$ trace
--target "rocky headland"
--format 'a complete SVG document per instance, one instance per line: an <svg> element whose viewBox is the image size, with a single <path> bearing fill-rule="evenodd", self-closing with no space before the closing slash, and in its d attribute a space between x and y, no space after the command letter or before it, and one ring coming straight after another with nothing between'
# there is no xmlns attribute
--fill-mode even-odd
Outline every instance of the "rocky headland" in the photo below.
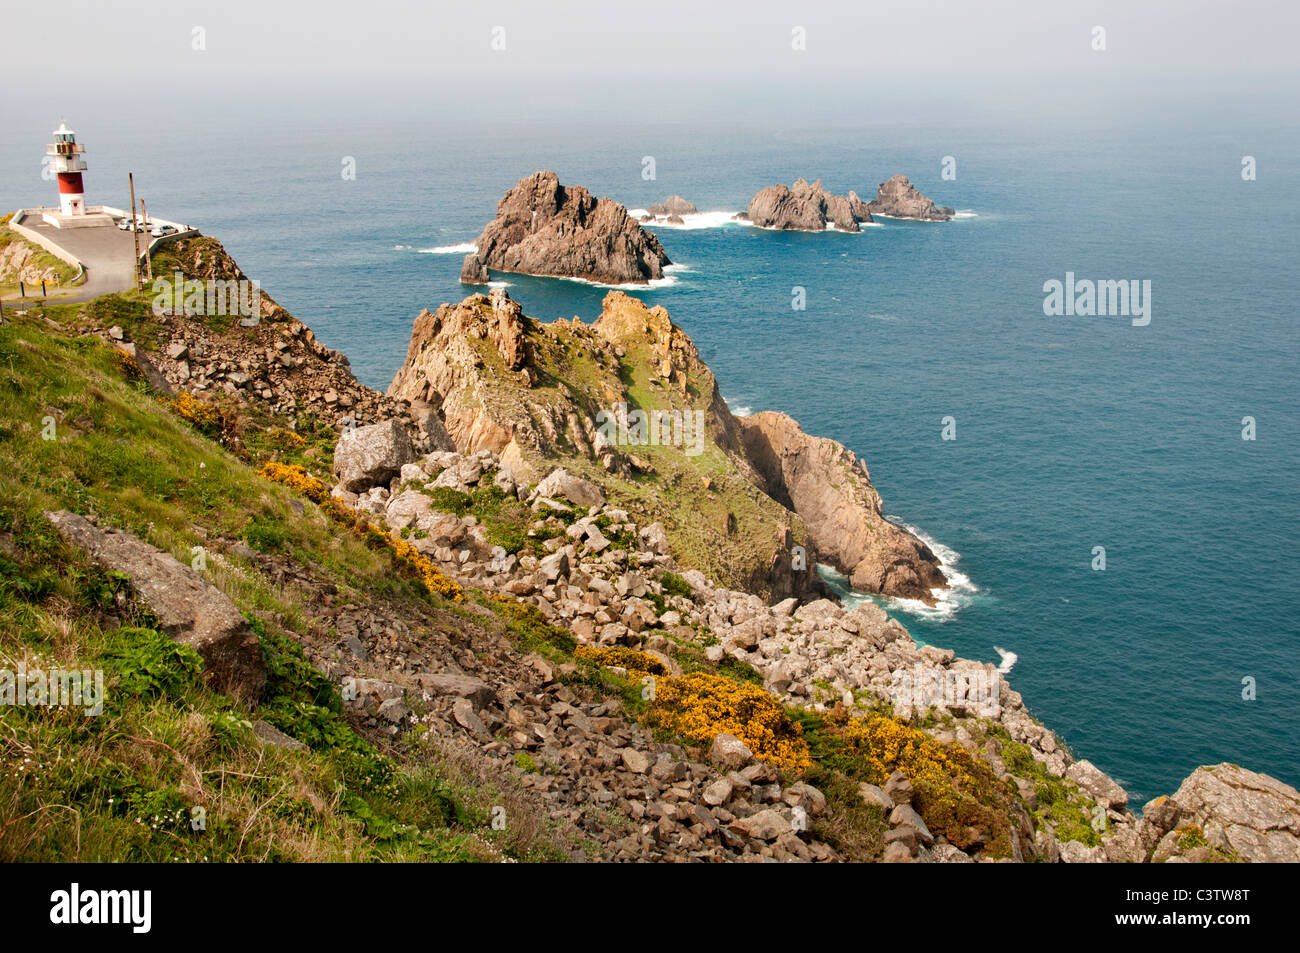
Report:
<svg viewBox="0 0 1300 953"><path fill-rule="evenodd" d="M865 591L933 601L931 589L946 587L935 555L913 536L885 519L866 471L851 452L833 440L805 436L791 418L770 413L742 419L732 415L691 339L666 314L621 292L609 292L597 321L588 326L576 319L545 324L528 317L503 289L417 316L406 362L390 386L388 396L439 408L448 434L459 449L494 452L517 478L535 482L559 462L605 485L609 496L631 509L655 507L655 515L698 556L698 565L734 583L746 582L769 594L808 592L814 580L795 590L787 568L793 561L787 534L847 574ZM625 423L639 412L646 417L644 434ZM666 425L651 431L654 414Z"/></svg>
<svg viewBox="0 0 1300 953"><path fill-rule="evenodd" d="M866 206L872 213L894 218L930 221L950 221L955 213L953 208L936 206L934 202L918 191L903 174L896 174L880 185L876 197Z"/></svg>
<svg viewBox="0 0 1300 953"><path fill-rule="evenodd" d="M490 269L533 275L578 278L605 284L644 284L663 277L663 268L671 263L655 235L644 230L622 205L607 198L595 198L583 187L561 185L555 172L540 171L520 180L498 203L496 216L475 241L476 251L465 257L460 280L468 284L487 284Z"/></svg>
<svg viewBox="0 0 1300 953"><path fill-rule="evenodd" d="M860 223L872 222L870 209L853 190L846 196L837 196L824 189L820 179L810 184L804 178L798 178L791 187L779 184L762 189L751 200L743 217L756 226L784 230L825 230L829 224L842 231L860 232Z"/></svg>
<svg viewBox="0 0 1300 953"><path fill-rule="evenodd" d="M916 640L874 603L848 608L824 596L789 559L795 544L884 590L906 594L935 580L932 554L883 520L864 465L837 442L807 435L783 414L730 415L691 340L665 313L618 292L607 295L599 321L535 322L503 293L473 296L417 317L406 364L385 396L357 384L341 356L307 342L298 322L264 299L262 324L250 330L177 314L160 323L143 304L120 300L24 317L4 330L20 420L54 417L71 433L56 446L67 470L48 477L28 432L3 432L17 517L0 542L9 578L24 578L33 546L77 587L107 558L127 587L42 598L32 583L25 613L42 633L112 632L137 617L198 648L212 684L237 683L252 698L211 701L194 688L165 736L177 758L148 756L152 788L173 783L182 805L210 798L190 777L217 777L233 750L248 776L282 778L282 803L273 814L224 793L242 783L239 770L225 774L221 815L262 851L335 843L319 818L371 796L345 823L379 828L410 857L447 857L429 821L413 832L378 817L387 802L367 789L379 752L402 783L440 771L437 799L487 797L478 811L456 809L456 856L498 857L546 847L548 857L631 861L1140 862L1300 861L1300 791L1229 763L1197 769L1176 791L1132 812L1125 790L1040 723L995 667ZM110 689L112 724L144 739L164 701L135 709ZM356 732L368 744L363 781L324 762ZM67 849L58 817L34 827L17 818L13 831ZM232 270L218 244L180 247L186 261ZM641 409L667 413L670 439L641 440ZM141 520L130 480L168 486ZM64 472L91 472L97 459L122 468L68 492ZM492 804L510 816L509 831L494 841L485 819ZM307 818L307 826L268 841L276 817ZM280 353L301 362L304 383L280 379ZM349 418L320 391L327 384L367 421ZM109 456L119 433L131 434L131 455ZM97 805L84 801L78 825L98 824ZM111 639L142 639L148 631L127 626ZM88 615L70 625L62 614L84 604ZM206 569L190 558L197 539L207 555ZM266 667L248 664L259 642ZM243 835L227 856L245 859ZM315 789L322 770L336 787Z"/></svg>

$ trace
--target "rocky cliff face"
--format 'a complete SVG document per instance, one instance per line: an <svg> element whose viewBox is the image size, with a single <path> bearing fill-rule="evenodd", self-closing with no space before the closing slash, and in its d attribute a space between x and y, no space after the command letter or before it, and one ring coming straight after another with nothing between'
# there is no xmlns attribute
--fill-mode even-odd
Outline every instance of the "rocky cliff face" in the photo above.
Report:
<svg viewBox="0 0 1300 953"><path fill-rule="evenodd" d="M497 215L475 242L476 251L465 258L460 281L471 284L486 284L490 269L544 276L575 277L608 284L643 284L663 276L663 267L671 263L656 237L629 216L625 207L607 198L596 199L583 187L564 187L554 172L541 171L522 179L498 202Z"/></svg>
<svg viewBox="0 0 1300 953"><path fill-rule="evenodd" d="M723 579L777 596L816 588L815 578L791 552L796 543L808 550L804 564L810 568L823 551L864 590L932 601L931 589L945 586L933 554L914 537L885 520L865 469L839 443L805 436L788 416L760 415L751 423L730 413L712 375L689 338L660 307L650 308L620 291L608 294L597 322L588 326L577 320L543 324L527 317L503 290L479 296L417 316L406 362L388 391L390 397L439 407L449 435L460 452L491 451L517 479L535 483L560 461L601 483L622 505L661 520L688 557Z"/></svg>
<svg viewBox="0 0 1300 953"><path fill-rule="evenodd" d="M947 588L935 554L915 536L883 517L879 494L871 484L866 467L852 452L836 441L804 434L795 420L783 414L766 412L739 419L747 456L760 476L763 491L804 517L810 537L824 557L849 576L855 589L920 600L933 605L932 589Z"/></svg>
<svg viewBox="0 0 1300 953"><path fill-rule="evenodd" d="M868 207L853 190L846 196L835 196L823 188L820 179L811 184L800 177L791 188L781 184L768 187L757 193L749 203L746 217L755 225L769 228L803 230L824 230L829 222L842 231L860 232L859 223L873 221Z"/></svg>
<svg viewBox="0 0 1300 953"><path fill-rule="evenodd" d="M954 216L954 209L947 207L937 207L934 202L918 191L903 174L896 174L879 186L877 196L866 206L873 213L895 218L924 220L929 221L948 221Z"/></svg>
<svg viewBox="0 0 1300 953"><path fill-rule="evenodd" d="M282 308L266 293L261 291L258 323L249 328L227 320L189 316L169 310L149 318L149 337L160 337L167 342L149 356L171 386L197 395L230 395L282 414L315 416L334 427L365 424L396 417L408 424L421 448L433 449L446 444L436 420L429 420L426 408L404 406L357 382L346 357L320 343L313 331ZM154 275L170 279L178 270L187 281L240 281L248 278L216 239L201 236L164 246L154 257Z"/></svg>
<svg viewBox="0 0 1300 953"><path fill-rule="evenodd" d="M1227 763L1197 768L1172 796L1156 798L1144 808L1139 842L1144 858L1156 861L1179 860L1190 862L1233 860L1273 863L1300 863L1300 791L1270 776L1250 771L1236 765Z"/></svg>

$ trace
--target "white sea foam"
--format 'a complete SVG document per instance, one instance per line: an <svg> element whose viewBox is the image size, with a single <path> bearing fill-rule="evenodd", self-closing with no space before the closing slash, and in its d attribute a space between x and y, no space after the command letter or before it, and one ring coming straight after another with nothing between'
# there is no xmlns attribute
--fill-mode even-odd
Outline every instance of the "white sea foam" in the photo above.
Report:
<svg viewBox="0 0 1300 953"><path fill-rule="evenodd" d="M948 584L947 588L930 590L937 603L933 606L928 606L919 600L893 598L886 600L886 605L930 621L944 622L952 619L961 607L968 604L979 590L964 573L956 568L961 558L960 554L929 536L918 528L886 516L923 541L938 558L940 570Z"/></svg>
<svg viewBox="0 0 1300 953"><path fill-rule="evenodd" d="M832 567L820 563L817 568L820 574L830 584L847 608L851 608L865 601L876 601L889 610L900 611L924 620L936 622L950 621L962 607L968 604L979 590L966 575L956 568L961 555L914 527L887 516L927 544L939 561L940 569L949 587L931 589L936 605L926 605L922 600L875 596L852 589L849 578Z"/></svg>
<svg viewBox="0 0 1300 953"><path fill-rule="evenodd" d="M732 414L736 416L745 417L750 416L753 412L752 408L746 405L732 406L731 401L727 399L724 394L723 398Z"/></svg>
<svg viewBox="0 0 1300 953"><path fill-rule="evenodd" d="M674 263L664 267L664 278L652 279L646 283L630 283L614 284L598 282L582 278L567 276L538 276L542 277L556 277L562 280L571 281L599 288L636 291L642 291L666 287L678 284L678 273L692 270L689 266L681 263Z"/></svg>
<svg viewBox="0 0 1300 953"><path fill-rule="evenodd" d="M507 288L512 286L512 283L504 280L494 280L487 283L487 287L498 288Z"/></svg>
<svg viewBox="0 0 1300 953"><path fill-rule="evenodd" d="M460 243L449 245L432 247L432 248L419 249L419 253L430 254L469 254L477 251L477 246L472 243Z"/></svg>
<svg viewBox="0 0 1300 953"><path fill-rule="evenodd" d="M959 210L954 213L953 218L956 219L966 219L979 217L978 213L970 210Z"/></svg>
<svg viewBox="0 0 1300 953"><path fill-rule="evenodd" d="M1018 660L1018 655L1014 652L1010 652L996 645L994 647L1000 658L1000 662L997 668L998 673L1004 675L1009 673L1015 665Z"/></svg>
<svg viewBox="0 0 1300 953"><path fill-rule="evenodd" d="M715 210L682 215L682 223L668 222L666 215L640 224L645 228L664 228L684 230L693 230L723 227L744 224L736 220L737 212L731 211ZM650 213L645 209L629 209L629 215L638 220Z"/></svg>
<svg viewBox="0 0 1300 953"><path fill-rule="evenodd" d="M393 247L393 250L409 250L413 247L409 245L398 244Z"/></svg>

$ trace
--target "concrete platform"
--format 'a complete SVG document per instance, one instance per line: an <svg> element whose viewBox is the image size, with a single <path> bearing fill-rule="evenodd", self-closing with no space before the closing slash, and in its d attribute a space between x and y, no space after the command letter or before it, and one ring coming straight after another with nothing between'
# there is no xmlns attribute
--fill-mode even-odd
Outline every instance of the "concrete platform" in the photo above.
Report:
<svg viewBox="0 0 1300 953"><path fill-rule="evenodd" d="M84 264L86 279L82 285L61 290L43 299L29 295L26 300L34 304L43 300L52 303L74 303L86 301L105 294L130 290L133 286L135 251L131 232L118 229L105 214L106 225L72 228L56 228L34 214L28 214L21 223L22 227L31 230L44 240L61 248ZM11 296L5 299L7 304L20 305L24 299ZM141 249L145 248L150 236L141 235Z"/></svg>
<svg viewBox="0 0 1300 953"><path fill-rule="evenodd" d="M114 226L114 221L112 217L103 213L88 213L81 215L67 215L57 212L45 211L41 217L44 223L59 229L90 228L108 226Z"/></svg>

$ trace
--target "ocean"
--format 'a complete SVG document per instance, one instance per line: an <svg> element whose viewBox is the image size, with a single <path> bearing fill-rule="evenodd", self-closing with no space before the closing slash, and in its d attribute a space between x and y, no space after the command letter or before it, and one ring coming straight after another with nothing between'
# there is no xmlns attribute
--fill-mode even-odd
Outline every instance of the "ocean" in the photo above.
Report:
<svg viewBox="0 0 1300 953"><path fill-rule="evenodd" d="M88 151L87 202L125 206L127 168L152 211L217 236L253 279L349 360L362 381L383 390L404 358L414 315L475 291L457 283L463 255L510 185L539 168L638 209L676 192L709 214L657 233L676 266L665 282L639 293L692 335L734 411L784 410L808 432L841 440L865 460L889 514L933 542L959 584L938 608L889 604L917 638L980 660L1017 656L1008 678L1038 718L1127 788L1135 805L1172 790L1195 766L1228 760L1300 785L1300 627L1289 609L1300 529L1297 291L1300 213L1295 129L1233 128L1232 124L994 129L872 126L815 129L613 123L596 127L475 123L334 124L327 130L251 121L246 129L200 123L83 125L68 117ZM883 220L859 233L775 233L730 222L760 187L803 177L871 199L878 184L898 171L960 218L946 224ZM1077 279L1151 282L1150 323L1139 327L1127 316L1046 316L1044 282ZM597 316L605 289L567 280L501 276L528 314L542 319ZM39 175L47 129L12 129L0 147L8 208L51 200L54 186ZM1242 179L1244 155L1256 158L1257 179ZM1244 417L1254 418L1255 440L1242 439ZM944 156L954 159L955 178L943 179ZM801 287L807 308L791 307Z"/></svg>

